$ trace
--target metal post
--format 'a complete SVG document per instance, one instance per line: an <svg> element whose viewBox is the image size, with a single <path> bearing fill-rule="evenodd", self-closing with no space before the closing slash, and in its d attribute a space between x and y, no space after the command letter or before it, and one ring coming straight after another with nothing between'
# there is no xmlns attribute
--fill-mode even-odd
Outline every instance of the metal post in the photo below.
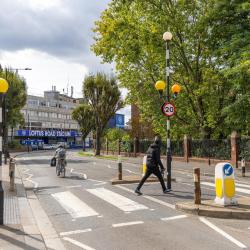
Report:
<svg viewBox="0 0 250 250"><path fill-rule="evenodd" d="M243 157L241 161L242 177L245 177L245 160Z"/></svg>
<svg viewBox="0 0 250 250"><path fill-rule="evenodd" d="M201 204L201 196L200 181L200 168L195 168L194 171L194 184L195 188L194 193L194 203L197 204Z"/></svg>
<svg viewBox="0 0 250 250"><path fill-rule="evenodd" d="M167 117L167 124L166 128L167 132L167 136L166 140L167 146L166 152L167 160L166 158L167 170L167 187L170 191L171 189L171 163L172 159L171 154L171 149L170 130L170 119L171 118ZM169 44L167 40L166 43L166 74L167 84L166 93L166 101L169 102L170 100L170 78L170 53Z"/></svg>
<svg viewBox="0 0 250 250"><path fill-rule="evenodd" d="M10 185L10 191L14 191L15 187L15 160L12 158L11 157L9 164L9 169Z"/></svg>
<svg viewBox="0 0 250 250"><path fill-rule="evenodd" d="M122 180L122 168L121 155L118 155L118 180Z"/></svg>
<svg viewBox="0 0 250 250"><path fill-rule="evenodd" d="M3 225L4 211L4 191L2 187L2 137L3 133L2 114L2 100L3 94L0 94L0 167L1 165L0 170L0 225Z"/></svg>

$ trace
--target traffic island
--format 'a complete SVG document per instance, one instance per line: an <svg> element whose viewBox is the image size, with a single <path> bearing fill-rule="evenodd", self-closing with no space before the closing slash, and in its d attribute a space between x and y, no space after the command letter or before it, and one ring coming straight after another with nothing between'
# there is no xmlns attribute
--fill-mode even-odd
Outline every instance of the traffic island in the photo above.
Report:
<svg viewBox="0 0 250 250"><path fill-rule="evenodd" d="M225 207L214 203L214 200L210 200L202 201L200 205L194 204L194 202L180 202L175 205L176 209L184 212L202 216L219 218L234 219L250 219L250 198L241 198L237 199L238 203L238 206L227 206Z"/></svg>
<svg viewBox="0 0 250 250"><path fill-rule="evenodd" d="M112 185L125 184L139 183L141 181L142 177L143 176L136 175L133 175L129 176L123 176L121 181L117 178L115 178L111 179L111 183ZM146 183L151 182L159 182L158 178L156 177L149 177L146 181ZM177 180L174 178L170 179L175 182ZM168 179L164 178L165 181L168 181L166 180Z"/></svg>

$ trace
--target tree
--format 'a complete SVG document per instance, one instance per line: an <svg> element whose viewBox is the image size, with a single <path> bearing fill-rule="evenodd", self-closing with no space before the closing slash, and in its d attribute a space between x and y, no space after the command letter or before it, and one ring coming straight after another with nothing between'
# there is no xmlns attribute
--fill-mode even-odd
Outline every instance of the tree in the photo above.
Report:
<svg viewBox="0 0 250 250"><path fill-rule="evenodd" d="M95 75L90 75L85 78L83 84L83 95L85 99L87 104L90 106L93 113L94 121L94 125L96 140L96 148L95 155L100 155L101 141L101 137L106 126L111 117L124 105L121 99L121 94L119 90L118 85L114 77L109 77L102 73L98 73Z"/></svg>
<svg viewBox="0 0 250 250"><path fill-rule="evenodd" d="M11 127L12 129L18 125L24 123L24 119L22 113L20 112L23 107L26 103L27 96L26 83L24 78L22 78L16 73L7 68L3 69L0 66L0 77L1 77L7 80L9 85L9 88L4 98L5 98L5 103L4 101L5 108L6 114L5 112L4 133L4 148L7 148L7 140L8 128Z"/></svg>
<svg viewBox="0 0 250 250"><path fill-rule="evenodd" d="M237 88L246 85L249 79L249 41L250 37L249 16L249 4L242 0L230 1L198 0L194 1L152 0L112 0L108 9L103 12L100 20L96 22L95 31L95 43L92 48L96 55L101 56L104 62L115 62L118 78L122 86L129 90L128 102L138 105L142 118L153 124L154 131L163 135L165 131L165 119L159 110L163 102L153 88L156 81L165 78L165 46L161 35L169 29L173 34L173 39L171 43L171 58L172 80L181 84L183 90L176 102L177 114L172 120L172 136L178 138L187 133L197 137L224 137L229 134L232 127L238 126L240 122L229 125L236 113L235 103L237 96ZM249 101L244 100L245 108L249 110ZM246 92L245 99L249 100L249 88ZM243 76L240 71L244 71Z"/></svg>
<svg viewBox="0 0 250 250"><path fill-rule="evenodd" d="M85 152L85 140L88 135L91 131L92 130L94 130L94 116L92 108L87 104L81 104L81 105L74 109L72 113L72 118L77 121L80 127L80 130L82 134L83 145L83 149Z"/></svg>

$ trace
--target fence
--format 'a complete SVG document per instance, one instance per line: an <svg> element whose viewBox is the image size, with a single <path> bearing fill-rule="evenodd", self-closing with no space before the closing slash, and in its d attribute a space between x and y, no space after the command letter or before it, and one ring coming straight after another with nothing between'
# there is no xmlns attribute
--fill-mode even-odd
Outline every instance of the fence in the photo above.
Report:
<svg viewBox="0 0 250 250"><path fill-rule="evenodd" d="M250 137L238 137L237 133L233 132L230 138L221 140L204 140L191 139L185 136L183 140L175 140L171 141L171 150L172 156L183 157L184 161L188 161L191 159L208 159L210 163L210 159L217 160L227 160L231 161L234 166L238 168L238 161L243 158L247 161L250 161ZM124 154L130 156L136 156L141 154L145 154L149 146L153 141L145 139L141 140L136 139L128 141L119 141L108 142L107 140L102 141L102 150L108 154ZM165 155L166 151L166 142L163 141L161 151L162 155Z"/></svg>

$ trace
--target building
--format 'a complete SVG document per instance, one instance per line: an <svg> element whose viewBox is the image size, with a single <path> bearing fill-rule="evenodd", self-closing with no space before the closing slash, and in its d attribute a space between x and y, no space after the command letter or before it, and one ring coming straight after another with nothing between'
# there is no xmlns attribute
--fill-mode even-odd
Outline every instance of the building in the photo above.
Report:
<svg viewBox="0 0 250 250"><path fill-rule="evenodd" d="M124 114L116 114L109 120L108 124L108 128L119 128L124 129L125 127L125 118Z"/></svg>
<svg viewBox="0 0 250 250"><path fill-rule="evenodd" d="M81 144L81 137L79 131L79 126L77 122L71 118L72 111L80 104L81 99L73 98L73 88L71 88L71 95L61 94L57 91L55 86L52 86L52 91L45 91L43 97L36 96L32 95L28 95L26 104L21 111L23 114L25 121L25 126L20 128L15 131L15 138L20 140L20 144L29 144L33 145L46 144L56 144L60 142L64 142L72 146Z"/></svg>

